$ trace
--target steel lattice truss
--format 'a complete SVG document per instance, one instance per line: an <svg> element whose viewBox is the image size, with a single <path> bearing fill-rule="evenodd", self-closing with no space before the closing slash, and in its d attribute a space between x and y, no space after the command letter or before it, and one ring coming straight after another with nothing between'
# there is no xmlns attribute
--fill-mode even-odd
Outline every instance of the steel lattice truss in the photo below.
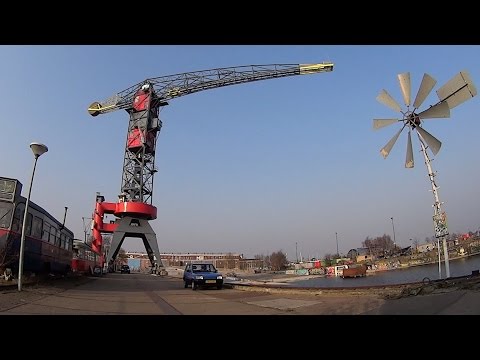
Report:
<svg viewBox="0 0 480 360"><path fill-rule="evenodd" d="M121 188L123 193L127 195L127 201L137 201L152 204L153 186L153 182L154 174L156 170L154 165L155 155L146 153L142 147L138 152L131 151L127 148L125 152L124 163L124 168L122 176L122 184Z"/></svg>
<svg viewBox="0 0 480 360"><path fill-rule="evenodd" d="M156 106L148 110L137 112L131 112L125 150L121 189L122 193L125 197L124 201L130 201L147 203L152 204L153 188L153 179L156 171L155 166L155 151L156 143L162 124L158 117L160 107ZM128 146L131 140L138 140L141 145L137 147ZM138 134L138 139L131 135L137 129L142 129Z"/></svg>
<svg viewBox="0 0 480 360"><path fill-rule="evenodd" d="M251 65L247 66L221 68L199 71L183 73L147 79L128 88L120 92L108 99L89 108L91 112L96 111L96 115L113 111L120 109L130 109L136 93L145 84L150 84L153 88L159 102L163 102L189 94L205 90L232 85L275 78L333 71L333 63L322 63L320 64L305 64L307 65L293 64Z"/></svg>

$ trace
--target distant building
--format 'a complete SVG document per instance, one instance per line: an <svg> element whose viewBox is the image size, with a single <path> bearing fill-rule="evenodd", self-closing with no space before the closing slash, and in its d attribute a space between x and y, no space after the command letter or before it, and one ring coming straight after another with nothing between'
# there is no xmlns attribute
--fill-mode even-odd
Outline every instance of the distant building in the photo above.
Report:
<svg viewBox="0 0 480 360"><path fill-rule="evenodd" d="M370 252L368 248L356 248L354 249L350 249L346 256L352 260L356 260L358 256L365 256L370 255Z"/></svg>
<svg viewBox="0 0 480 360"><path fill-rule="evenodd" d="M207 261L213 263L216 268L227 269L252 270L264 267L263 261L258 259L244 259L243 254L233 253L161 253L160 255L163 266L174 266L183 267L190 261ZM150 263L147 254L142 252L126 252L126 255L129 260L128 264L135 262L140 272L150 269ZM141 259L139 263L133 259Z"/></svg>
<svg viewBox="0 0 480 360"><path fill-rule="evenodd" d="M429 243L425 244L419 245L416 247L416 251L420 253L422 253L434 250L436 248L436 244L434 243Z"/></svg>

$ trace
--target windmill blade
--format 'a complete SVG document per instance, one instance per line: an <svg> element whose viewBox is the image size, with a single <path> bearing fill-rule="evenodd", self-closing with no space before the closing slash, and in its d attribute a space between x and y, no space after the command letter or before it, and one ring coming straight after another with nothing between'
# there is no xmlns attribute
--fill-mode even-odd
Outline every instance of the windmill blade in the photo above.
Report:
<svg viewBox="0 0 480 360"><path fill-rule="evenodd" d="M419 126L417 126L416 129L420 136L423 138L434 155L437 155L441 147L441 143L439 140L429 133L426 130Z"/></svg>
<svg viewBox="0 0 480 360"><path fill-rule="evenodd" d="M413 105L415 109L419 108L430 93L437 81L432 77L426 73L424 73L420 87L417 94Z"/></svg>
<svg viewBox="0 0 480 360"><path fill-rule="evenodd" d="M381 155L386 159L392 149L400 134L403 130L405 128L405 124L390 140L380 151Z"/></svg>
<svg viewBox="0 0 480 360"><path fill-rule="evenodd" d="M411 137L411 133L410 129L408 133L407 150L406 155L405 168L412 168L414 167L413 150Z"/></svg>
<svg viewBox="0 0 480 360"><path fill-rule="evenodd" d="M373 119L373 129L376 130L398 122L399 121L401 121L397 119Z"/></svg>
<svg viewBox="0 0 480 360"><path fill-rule="evenodd" d="M469 75L466 71L462 71L455 76L439 89L436 91L440 101L446 101L450 109L452 109L457 106L466 101L477 95L477 91Z"/></svg>
<svg viewBox="0 0 480 360"><path fill-rule="evenodd" d="M407 72L406 73L398 74L398 81L399 79L400 86L404 100L405 105L408 107L410 104L411 83L410 78L410 74L411 73Z"/></svg>
<svg viewBox="0 0 480 360"><path fill-rule="evenodd" d="M435 105L424 111L419 113L418 116L422 119L443 118L449 118L450 116L450 110L449 106L447 102L440 102Z"/></svg>
<svg viewBox="0 0 480 360"><path fill-rule="evenodd" d="M382 90L378 96L377 95L376 100L380 102L394 110L394 111L401 112L401 108L399 104L394 100L386 90Z"/></svg>

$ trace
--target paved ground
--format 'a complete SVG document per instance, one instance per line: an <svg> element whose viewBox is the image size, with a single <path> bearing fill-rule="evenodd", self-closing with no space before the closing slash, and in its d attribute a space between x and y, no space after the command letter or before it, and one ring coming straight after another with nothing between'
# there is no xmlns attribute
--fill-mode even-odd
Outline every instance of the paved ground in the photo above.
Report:
<svg viewBox="0 0 480 360"><path fill-rule="evenodd" d="M46 283L34 285L26 285L21 293L14 287L0 289L0 314L51 314L96 315L100 314L121 315L135 314L154 315L359 315L476 314L480 314L480 277L464 281L453 281L392 290L384 289L369 289L343 291L335 290L315 290L301 291L271 287L237 286L221 290L207 289L194 291L189 288L184 288L183 283L176 273L165 277L137 274L121 274L117 273L98 278L85 278L50 280Z"/></svg>

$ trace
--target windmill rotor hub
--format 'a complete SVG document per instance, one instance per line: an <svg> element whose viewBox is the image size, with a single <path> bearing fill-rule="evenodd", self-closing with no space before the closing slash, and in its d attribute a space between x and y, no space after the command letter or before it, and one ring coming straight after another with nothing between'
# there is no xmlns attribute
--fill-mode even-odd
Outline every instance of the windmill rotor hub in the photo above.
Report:
<svg viewBox="0 0 480 360"><path fill-rule="evenodd" d="M416 113L412 111L410 111L406 113L406 118L405 120L408 126L409 125L413 130L416 126L420 126L421 125L421 121L420 116Z"/></svg>

